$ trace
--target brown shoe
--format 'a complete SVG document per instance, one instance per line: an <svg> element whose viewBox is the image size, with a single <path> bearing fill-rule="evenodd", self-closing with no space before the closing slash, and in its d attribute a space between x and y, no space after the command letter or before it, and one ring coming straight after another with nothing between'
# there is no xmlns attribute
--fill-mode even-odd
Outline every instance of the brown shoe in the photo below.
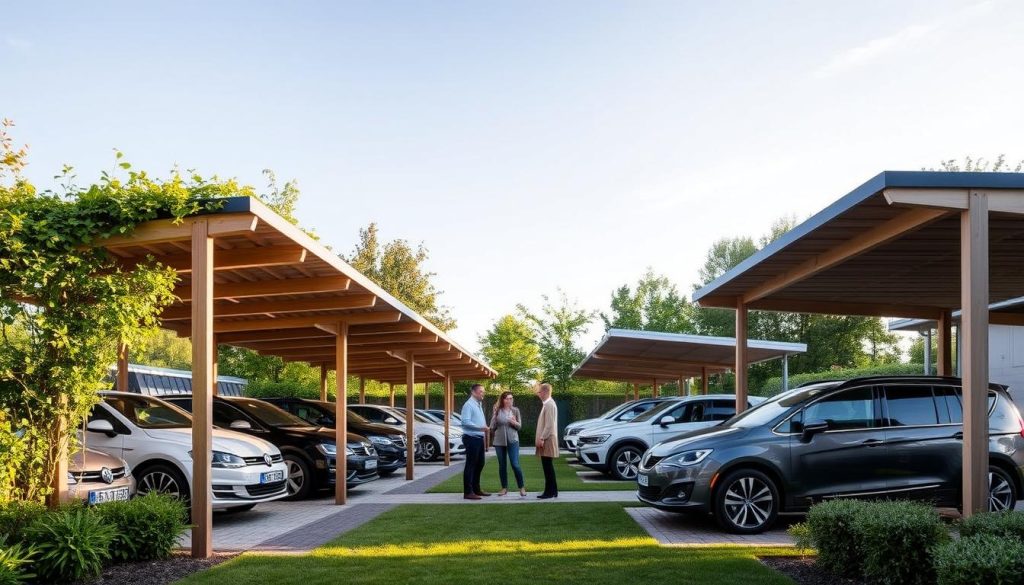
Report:
<svg viewBox="0 0 1024 585"><path fill-rule="evenodd" d="M485 497L493 495L491 493L483 491L479 491L481 492L476 492L475 495Z"/></svg>
<svg viewBox="0 0 1024 585"><path fill-rule="evenodd" d="M470 500L480 500L483 498L479 495L475 494L465 494L463 499Z"/></svg>

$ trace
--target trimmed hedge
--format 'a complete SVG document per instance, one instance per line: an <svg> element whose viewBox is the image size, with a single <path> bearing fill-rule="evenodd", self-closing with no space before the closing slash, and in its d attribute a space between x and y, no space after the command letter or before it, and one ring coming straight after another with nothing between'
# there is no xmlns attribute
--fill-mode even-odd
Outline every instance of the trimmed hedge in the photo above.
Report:
<svg viewBox="0 0 1024 585"><path fill-rule="evenodd" d="M933 562L934 571L939 585L1017 585L1024 584L1024 542L1014 537L1000 536L981 533L941 545L935 548Z"/></svg>
<svg viewBox="0 0 1024 585"><path fill-rule="evenodd" d="M840 369L817 372L794 374L789 377L789 385L791 389L805 383L823 380L847 380L864 376L893 375L908 375L923 374L924 365L916 362L907 364L888 364L869 367ZM773 377L768 379L758 388L750 388L750 394L760 396L772 396L782 391L782 377Z"/></svg>
<svg viewBox="0 0 1024 585"><path fill-rule="evenodd" d="M869 504L856 515L853 522L853 530L856 536L856 543L863 553L863 575L868 582L889 585L923 585L933 583L935 579L930 556L931 551L936 545L949 541L949 532L936 511L929 505L913 502L892 501Z"/></svg>
<svg viewBox="0 0 1024 585"><path fill-rule="evenodd" d="M860 576L863 559L863 553L859 546L855 546L856 538L854 523L857 517L870 504L857 500L835 499L814 506L808 511L806 523L810 542L818 551L817 564L838 575L853 577Z"/></svg>
<svg viewBox="0 0 1024 585"><path fill-rule="evenodd" d="M95 508L97 515L115 528L116 534L110 545L111 557L118 561L135 561L168 558L181 535L188 527L187 521L188 513L184 504L179 500L166 497L152 491L144 496L123 502L111 502Z"/></svg>
<svg viewBox="0 0 1024 585"><path fill-rule="evenodd" d="M1024 541L1024 513L1011 511L992 513L981 513L960 521L957 525L958 531L961 537L970 537L978 535L989 535L1001 537L1013 537Z"/></svg>

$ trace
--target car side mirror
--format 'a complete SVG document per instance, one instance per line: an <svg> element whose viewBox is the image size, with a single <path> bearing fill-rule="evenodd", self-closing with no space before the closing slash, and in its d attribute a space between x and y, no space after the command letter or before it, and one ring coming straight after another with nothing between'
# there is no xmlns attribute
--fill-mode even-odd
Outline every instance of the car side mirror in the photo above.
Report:
<svg viewBox="0 0 1024 585"><path fill-rule="evenodd" d="M241 420L235 420L230 423L229 428L237 430L251 430L252 428L251 424L247 421Z"/></svg>
<svg viewBox="0 0 1024 585"><path fill-rule="evenodd" d="M400 424L398 420L399 419L397 419L393 417L389 416L385 418L383 422L387 424L395 425Z"/></svg>
<svg viewBox="0 0 1024 585"><path fill-rule="evenodd" d="M107 436L112 437L118 435L110 421L101 419L97 419L88 422L86 427L88 431L106 434Z"/></svg>
<svg viewBox="0 0 1024 585"><path fill-rule="evenodd" d="M807 443L812 439L814 435L827 431L829 428L829 424L825 421L818 420L820 421L813 421L803 426L801 437L801 441Z"/></svg>
<svg viewBox="0 0 1024 585"><path fill-rule="evenodd" d="M672 416L666 416L659 420L660 426L665 427L676 422L677 422L676 418Z"/></svg>

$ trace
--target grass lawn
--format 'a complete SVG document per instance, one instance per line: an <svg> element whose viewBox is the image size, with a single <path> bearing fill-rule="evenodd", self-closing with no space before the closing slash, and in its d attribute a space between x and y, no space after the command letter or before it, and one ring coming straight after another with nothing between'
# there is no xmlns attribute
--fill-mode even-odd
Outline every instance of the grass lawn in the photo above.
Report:
<svg viewBox="0 0 1024 585"><path fill-rule="evenodd" d="M755 554L794 554L792 549L760 549L736 547L680 548L660 547L628 516L621 505L610 503L527 505L403 505L305 556L247 554L207 571L187 577L181 584L264 585L270 583L311 585L332 584L405 584L440 585L471 583L512 585L521 584L578 583L588 585L654 584L665 583L713 585L754 584L792 584L789 579L758 563Z"/></svg>
<svg viewBox="0 0 1024 585"><path fill-rule="evenodd" d="M636 483L631 481L615 481L583 482L576 473L577 469L567 464L567 457L562 457L554 462L559 492L578 491L604 491L609 490L636 491ZM520 459L527 490L537 493L543 490L543 474L539 456L523 454ZM496 457L488 457L482 473L481 486L484 491L495 493L501 489L498 474L498 463ZM428 493L463 493L462 475L459 474L428 490ZM518 497L514 476L509 466L509 491Z"/></svg>

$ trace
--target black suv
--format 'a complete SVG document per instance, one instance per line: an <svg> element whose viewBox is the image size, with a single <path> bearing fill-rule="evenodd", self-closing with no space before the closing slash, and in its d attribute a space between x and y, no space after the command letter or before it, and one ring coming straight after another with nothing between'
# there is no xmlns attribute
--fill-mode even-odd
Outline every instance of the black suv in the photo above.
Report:
<svg viewBox="0 0 1024 585"><path fill-rule="evenodd" d="M381 477L387 477L406 464L406 444L405 433L389 425L374 423L351 411L347 411L347 422L348 430L359 434L368 438L376 450L379 461L378 472ZM287 398L265 398L264 400L312 424L333 429L336 424L336 402L322 401L285 397ZM418 441L414 443L414 448L418 448Z"/></svg>
<svg viewBox="0 0 1024 585"><path fill-rule="evenodd" d="M335 477L337 449L334 432L309 423L266 402L250 398L215 396L213 400L212 418L215 426L256 436L273 444L280 449L287 467L289 499L300 499L310 496L314 491L335 485ZM350 432L347 437L347 486L354 486L376 479L378 461L374 447L368 440ZM164 400L190 412L193 408L191 395L163 396Z"/></svg>
<svg viewBox="0 0 1024 585"><path fill-rule="evenodd" d="M638 478L638 498L647 504L670 511L712 513L723 528L736 533L758 533L770 527L779 513L802 512L820 500L837 497L906 498L928 501L940 506L959 506L961 498L962 434L961 379L944 377L871 377L813 384L780 394L716 427L690 432L654 446L643 457ZM988 390L990 510L1013 510L1024 483L1024 423L1004 386L992 384Z"/></svg>

